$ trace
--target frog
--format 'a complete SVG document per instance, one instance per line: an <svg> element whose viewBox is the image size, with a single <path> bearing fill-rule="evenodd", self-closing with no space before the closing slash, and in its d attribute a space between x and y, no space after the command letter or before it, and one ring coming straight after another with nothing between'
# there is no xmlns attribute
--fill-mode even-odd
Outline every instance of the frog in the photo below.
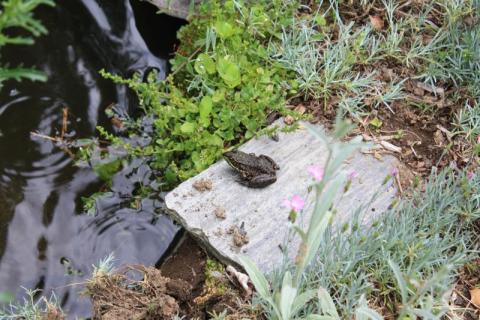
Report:
<svg viewBox="0 0 480 320"><path fill-rule="evenodd" d="M234 170L240 174L241 178L238 182L250 188L263 188L275 182L277 178L276 175L276 171L280 169L277 163L270 157L262 154L258 156L253 153L247 153L237 150L232 150L223 154L225 160Z"/></svg>

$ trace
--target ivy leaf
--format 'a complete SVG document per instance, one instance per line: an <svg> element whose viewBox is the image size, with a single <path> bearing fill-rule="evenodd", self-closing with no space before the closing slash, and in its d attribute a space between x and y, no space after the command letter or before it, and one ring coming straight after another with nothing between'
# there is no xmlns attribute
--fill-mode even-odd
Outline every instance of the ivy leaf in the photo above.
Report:
<svg viewBox="0 0 480 320"><path fill-rule="evenodd" d="M241 78L239 66L234 63L230 61L226 58L220 58L218 61L217 66L217 70L220 76L224 81L230 88L233 88L237 86L241 83Z"/></svg>
<svg viewBox="0 0 480 320"><path fill-rule="evenodd" d="M193 133L195 129L195 124L191 122L186 122L181 125L180 129L182 133Z"/></svg>
<svg viewBox="0 0 480 320"><path fill-rule="evenodd" d="M207 73L212 75L215 71L215 64L213 60L209 55L202 53L200 53L195 62L194 67L195 70L198 74L203 75Z"/></svg>
<svg viewBox="0 0 480 320"><path fill-rule="evenodd" d="M120 170L121 166L122 165L121 160L118 159L107 163L103 163L95 165L93 167L94 172L98 175L100 179L106 182L110 183L113 176L114 175Z"/></svg>
<svg viewBox="0 0 480 320"><path fill-rule="evenodd" d="M210 122L209 116L212 110L213 102L211 97L209 96L204 96L201 101L199 107L200 119L200 123L201 121L202 125L207 126L211 123Z"/></svg>
<svg viewBox="0 0 480 320"><path fill-rule="evenodd" d="M208 141L210 145L214 146L223 147L224 144L222 138L215 134L213 134L209 136Z"/></svg>
<svg viewBox="0 0 480 320"><path fill-rule="evenodd" d="M217 21L215 25L215 29L220 37L220 38L225 39L229 38L230 37L235 34L235 30L233 26L229 23L225 21Z"/></svg>

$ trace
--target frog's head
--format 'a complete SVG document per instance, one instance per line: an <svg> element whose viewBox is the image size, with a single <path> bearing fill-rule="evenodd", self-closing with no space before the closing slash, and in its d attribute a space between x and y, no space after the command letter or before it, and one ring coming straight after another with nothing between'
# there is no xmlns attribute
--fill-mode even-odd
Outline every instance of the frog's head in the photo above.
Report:
<svg viewBox="0 0 480 320"><path fill-rule="evenodd" d="M224 153L223 156L225 160L232 168L239 169L244 165L246 161L244 153L236 150L232 150Z"/></svg>

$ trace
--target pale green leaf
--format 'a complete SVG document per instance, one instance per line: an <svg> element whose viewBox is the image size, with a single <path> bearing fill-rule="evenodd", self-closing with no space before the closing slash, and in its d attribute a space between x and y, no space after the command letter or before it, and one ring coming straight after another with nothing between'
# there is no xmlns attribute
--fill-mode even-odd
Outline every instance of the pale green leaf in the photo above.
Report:
<svg viewBox="0 0 480 320"><path fill-rule="evenodd" d="M204 96L200 102L199 106L200 120L204 126L209 126L207 125L211 122L209 120L209 116L212 110L213 102L211 97L209 96Z"/></svg>
<svg viewBox="0 0 480 320"><path fill-rule="evenodd" d="M217 33L222 39L226 39L234 35L235 31L234 27L229 23L224 21L217 21L215 25L215 29Z"/></svg>
<svg viewBox="0 0 480 320"><path fill-rule="evenodd" d="M384 320L384 319L379 313L372 309L367 307L360 307L356 309L355 315L357 320Z"/></svg>
<svg viewBox="0 0 480 320"><path fill-rule="evenodd" d="M313 299L316 293L316 289L312 289L304 292L298 295L297 296L294 301L292 308L291 314L294 315L300 311L309 301Z"/></svg>
<svg viewBox="0 0 480 320"><path fill-rule="evenodd" d="M322 313L332 317L336 319L340 319L334 303L333 300L330 295L326 289L320 287L317 292L318 299L319 301L319 305Z"/></svg>
<svg viewBox="0 0 480 320"><path fill-rule="evenodd" d="M404 303L406 303L408 299L408 290L407 285L405 281L398 265L391 260L388 260L389 265L392 270L397 281L398 286L400 290L402 301Z"/></svg>
<svg viewBox="0 0 480 320"><path fill-rule="evenodd" d="M218 61L217 66L217 70L220 76L224 81L230 88L233 88L237 86L241 83L241 76L239 67L228 59L226 58L219 58Z"/></svg>
<svg viewBox="0 0 480 320"><path fill-rule="evenodd" d="M194 67L195 71L199 74L203 75L207 73L212 75L215 71L215 64L212 58L206 54L202 53L200 54L199 54L195 62Z"/></svg>
<svg viewBox="0 0 480 320"><path fill-rule="evenodd" d="M190 122L186 122L181 125L180 129L182 133L193 133L195 129L195 124Z"/></svg>
<svg viewBox="0 0 480 320"><path fill-rule="evenodd" d="M310 315L303 319L305 320L339 320L339 318L337 318L330 316L314 314Z"/></svg>
<svg viewBox="0 0 480 320"><path fill-rule="evenodd" d="M280 293L280 299L279 304L280 312L282 315L283 319L291 319L291 313L293 305L295 299L297 294L297 290L292 284L292 278L291 274L288 270L284 276L282 285Z"/></svg>
<svg viewBox="0 0 480 320"><path fill-rule="evenodd" d="M266 299L270 298L271 294L271 290L267 280L263 274L249 257L245 256L240 256L239 258L240 262L249 276L255 288L258 293L262 298Z"/></svg>

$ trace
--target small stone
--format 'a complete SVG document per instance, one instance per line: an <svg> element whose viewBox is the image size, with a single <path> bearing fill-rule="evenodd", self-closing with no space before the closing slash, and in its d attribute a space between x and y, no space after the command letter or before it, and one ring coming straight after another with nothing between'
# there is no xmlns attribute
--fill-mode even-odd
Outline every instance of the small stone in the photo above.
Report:
<svg viewBox="0 0 480 320"><path fill-rule="evenodd" d="M284 123L288 125L292 125L295 121L295 119L291 116L289 115L284 118Z"/></svg>
<svg viewBox="0 0 480 320"><path fill-rule="evenodd" d="M380 31L384 29L384 22L381 17L377 16L369 16L372 27L377 31Z"/></svg>
<svg viewBox="0 0 480 320"><path fill-rule="evenodd" d="M214 211L215 216L219 219L224 220L226 218L226 214L225 214L226 212L224 208L222 207L216 207Z"/></svg>
<svg viewBox="0 0 480 320"><path fill-rule="evenodd" d="M213 189L213 184L211 180L209 179L201 179L196 181L191 185L198 191L203 192L208 190L209 191Z"/></svg>
<svg viewBox="0 0 480 320"><path fill-rule="evenodd" d="M240 228L236 227L234 227L233 230L233 241L235 246L240 248L241 247L249 243L249 239L245 231Z"/></svg>

